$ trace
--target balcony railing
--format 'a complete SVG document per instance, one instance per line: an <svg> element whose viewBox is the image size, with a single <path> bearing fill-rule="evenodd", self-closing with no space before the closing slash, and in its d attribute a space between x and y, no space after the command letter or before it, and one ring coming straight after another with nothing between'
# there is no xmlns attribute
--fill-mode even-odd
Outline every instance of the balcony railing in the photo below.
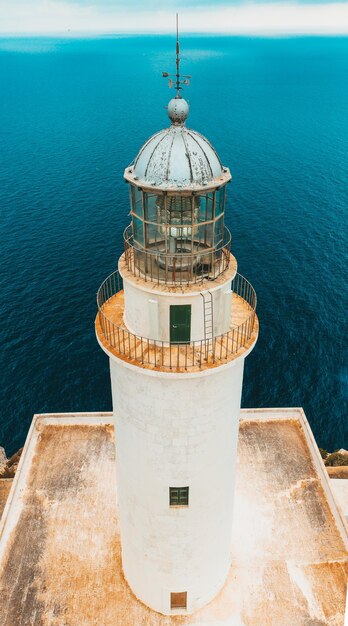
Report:
<svg viewBox="0 0 348 626"><path fill-rule="evenodd" d="M97 297L98 309L98 319L97 332L101 334L101 340L107 342L107 347L118 356L144 366L162 370L171 370L182 371L194 368L199 369L230 360L236 356L241 349L246 349L252 344L255 334L256 305L257 301L256 294L250 283L241 275L237 273L232 282L233 297L242 299L240 303L243 311L243 321L237 325L232 323L230 329L225 333L209 339L180 344L173 344L136 335L128 331L121 322L117 323L111 320L111 313L115 306L119 306L120 298L123 288L121 276L118 271L110 275L102 284L98 291Z"/></svg>
<svg viewBox="0 0 348 626"><path fill-rule="evenodd" d="M231 234L227 227L224 227L223 243L212 249L197 241L189 242L193 250L187 251L168 252L159 249L165 245L164 241L156 243L156 249L144 249L139 247L134 240L132 226L130 225L124 230L125 259L128 269L136 276L141 276L146 280L167 284L176 285L196 283L202 282L206 278L215 279L229 267L230 260Z"/></svg>

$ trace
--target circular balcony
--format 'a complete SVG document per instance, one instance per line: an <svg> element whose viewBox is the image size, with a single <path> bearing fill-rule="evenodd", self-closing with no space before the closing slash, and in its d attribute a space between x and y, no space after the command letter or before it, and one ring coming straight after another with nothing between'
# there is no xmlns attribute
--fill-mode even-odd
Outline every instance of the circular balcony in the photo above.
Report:
<svg viewBox="0 0 348 626"><path fill-rule="evenodd" d="M193 284L201 282L206 279L214 280L229 267L230 260L231 234L227 227L224 227L222 243L215 248L208 248L203 242L185 239L180 232L181 238L175 251L165 251L165 241L156 241L153 246L146 249L139 246L134 239L132 225L128 225L124 232L125 259L128 270L135 276L139 276L146 280L170 285Z"/></svg>
<svg viewBox="0 0 348 626"><path fill-rule="evenodd" d="M240 274L236 274L232 282L231 324L229 330L223 334L206 340L195 341L188 343L170 343L139 336L129 332L123 321L124 305L122 278L117 270L107 278L100 287L97 294L98 313L96 321L96 330L98 338L105 350L120 358L136 365L155 370L180 372L200 370L224 364L238 357L251 348L257 339L258 331L258 320L256 314L257 296L251 284Z"/></svg>

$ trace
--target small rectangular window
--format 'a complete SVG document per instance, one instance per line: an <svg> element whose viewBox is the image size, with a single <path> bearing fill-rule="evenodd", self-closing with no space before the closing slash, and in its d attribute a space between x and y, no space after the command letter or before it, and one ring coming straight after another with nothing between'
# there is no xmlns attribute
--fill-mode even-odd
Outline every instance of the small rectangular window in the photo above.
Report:
<svg viewBox="0 0 348 626"><path fill-rule="evenodd" d="M187 607L187 592L177 592L179 593L172 592L171 595L171 609L186 609Z"/></svg>
<svg viewBox="0 0 348 626"><path fill-rule="evenodd" d="M189 502L189 487L169 487L169 500L170 506L188 506Z"/></svg>

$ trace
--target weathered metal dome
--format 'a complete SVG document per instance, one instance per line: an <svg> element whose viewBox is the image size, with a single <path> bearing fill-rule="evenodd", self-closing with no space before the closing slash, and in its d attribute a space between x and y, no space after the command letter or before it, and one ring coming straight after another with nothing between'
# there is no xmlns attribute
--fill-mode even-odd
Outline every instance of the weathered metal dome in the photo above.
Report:
<svg viewBox="0 0 348 626"><path fill-rule="evenodd" d="M188 105L184 99L178 98L170 101L168 108L168 114L172 122L171 126L156 133L145 143L139 152L132 166L128 171L132 173L133 180L150 187L165 188L196 188L205 186L221 184L221 180L226 176L226 169L222 165L214 148L208 140L201 134L185 127L185 122L188 112Z"/></svg>

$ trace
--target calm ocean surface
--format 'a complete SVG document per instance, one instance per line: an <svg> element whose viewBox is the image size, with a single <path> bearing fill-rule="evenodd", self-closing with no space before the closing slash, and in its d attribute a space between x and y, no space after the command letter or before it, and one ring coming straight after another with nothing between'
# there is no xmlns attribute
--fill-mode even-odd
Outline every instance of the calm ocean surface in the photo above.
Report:
<svg viewBox="0 0 348 626"><path fill-rule="evenodd" d="M1 130L0 141L1 271L1 378L0 443L10 453L22 445L34 412L111 410L111 400L107 358L99 348L94 335L95 297L99 284L115 267L122 248L122 231L129 221L128 189L121 176L146 138L168 124L165 108L171 94L160 71L174 71L174 37L108 37L93 39L0 39ZM182 68L194 77L186 93L192 107L188 125L208 136L234 177L229 192L226 222L233 235L233 251L239 262L239 270L256 287L261 328L258 344L246 361L243 407L303 406L319 445L331 449L348 446L347 399L348 366L346 357L347 261L348 38L258 39L196 36L182 38Z"/></svg>

